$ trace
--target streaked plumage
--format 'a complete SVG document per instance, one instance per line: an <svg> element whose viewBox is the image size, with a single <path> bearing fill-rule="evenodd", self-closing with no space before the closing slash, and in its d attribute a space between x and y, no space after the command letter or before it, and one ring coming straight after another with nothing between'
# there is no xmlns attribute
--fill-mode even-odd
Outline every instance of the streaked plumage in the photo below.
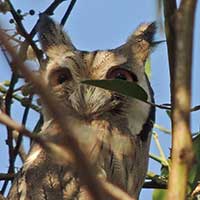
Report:
<svg viewBox="0 0 200 200"><path fill-rule="evenodd" d="M148 101L153 102L153 93L144 71L145 61L149 55L155 28L155 24L143 24L135 31L125 44L118 48L109 50L89 52L77 50L70 41L69 37L64 34L61 27L55 24L49 17L42 15L38 26L39 37L42 47L48 58L47 66L41 71L45 80L61 103L69 110L66 114L76 121L74 128L72 123L70 124L81 147L86 154L96 170L99 178L105 179L117 185L126 191L132 196L137 198L143 184L148 164L148 154L151 135L151 129L153 125L155 114L154 108L138 100L129 98L110 91L95 87L82 84L81 81L88 79L108 79L121 78L136 82L148 93ZM73 170L73 166L68 165L64 166L57 164L35 143L31 149L30 153L9 194L9 199L16 200L79 200L90 200L85 191L85 186L81 185L77 176L77 172ZM45 123L41 132L46 134L54 132L57 133L56 127L54 121L50 118L44 104L43 109L44 111Z"/></svg>

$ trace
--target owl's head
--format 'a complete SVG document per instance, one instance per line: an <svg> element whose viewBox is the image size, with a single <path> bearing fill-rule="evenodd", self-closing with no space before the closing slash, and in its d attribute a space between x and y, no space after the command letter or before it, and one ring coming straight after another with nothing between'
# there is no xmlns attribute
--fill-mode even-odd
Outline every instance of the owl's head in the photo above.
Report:
<svg viewBox="0 0 200 200"><path fill-rule="evenodd" d="M141 102L124 96L111 91L83 84L82 81L89 79L95 80L108 79L121 79L137 83L147 92L149 101L152 101L150 86L146 76L144 67L146 60L149 55L155 30L155 24L144 24L138 27L136 31L131 35L125 44L115 49L89 52L76 49L67 35L63 32L62 27L55 23L52 19L45 15L41 15L38 26L39 39L43 50L47 57L47 63L42 72L46 82L55 95L67 108L71 110L71 114L89 121L93 120L102 119L106 120L111 119L113 123L123 121L129 124L133 124L128 119L136 121L141 120L145 121L149 114L150 106ZM140 127L134 126L135 132L138 132L142 125L141 123Z"/></svg>

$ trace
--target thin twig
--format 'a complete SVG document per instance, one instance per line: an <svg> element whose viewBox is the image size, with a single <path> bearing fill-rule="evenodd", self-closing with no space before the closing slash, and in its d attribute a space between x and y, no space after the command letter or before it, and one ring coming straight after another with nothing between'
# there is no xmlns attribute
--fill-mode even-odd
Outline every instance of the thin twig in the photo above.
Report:
<svg viewBox="0 0 200 200"><path fill-rule="evenodd" d="M37 122L34 128L33 129L33 133L38 133L40 131L43 124L43 116L41 113L39 119Z"/></svg>
<svg viewBox="0 0 200 200"><path fill-rule="evenodd" d="M7 127L7 140L6 142L8 146L9 152L9 164L8 173L12 173L12 175L15 171L14 165L15 161L14 151L13 140L12 129L9 127ZM12 96L14 91L15 84L16 84L18 80L18 77L13 71L12 75L8 91L7 91L5 99L5 110L6 114L10 116L12 100ZM1 191L2 194L4 194L8 185L8 180L6 180L3 185ZM5 53L7 60L8 63L11 67L11 64Z"/></svg>
<svg viewBox="0 0 200 200"><path fill-rule="evenodd" d="M155 123L154 126L154 128L158 129L163 132L167 134L171 134L171 131L168 129L162 126Z"/></svg>
<svg viewBox="0 0 200 200"><path fill-rule="evenodd" d="M19 144L18 143L19 133L17 131L13 131L13 137L15 140L16 144L14 150L14 154L15 158L19 153L19 156L22 162L24 162L27 156L26 152L23 146L24 145L20 145L20 147L18 146Z"/></svg>
<svg viewBox="0 0 200 200"><path fill-rule="evenodd" d="M13 180L14 176L14 174L13 174L9 173L11 174L5 173L7 174L1 173L0 174L0 181L11 180Z"/></svg>
<svg viewBox="0 0 200 200"><path fill-rule="evenodd" d="M35 43L32 39L32 38L27 32L22 23L22 19L16 11L11 2L9 1L11 0L7 0L7 4L8 3L10 7L10 11L13 17L16 22L17 26L17 28L20 32L19 33L26 39L24 40L28 42L27 47L28 49L28 44L31 45L32 49L34 50L35 54L39 61L41 61L42 57L43 54L41 50L39 50Z"/></svg>
<svg viewBox="0 0 200 200"><path fill-rule="evenodd" d="M167 42L168 57L169 63L170 78L171 78L170 88L172 89L172 87L171 83L173 82L174 78L174 73L173 71L175 63L175 42L176 38L174 26L174 22L175 16L177 9L177 5L176 0L163 0L164 4L164 8L165 24L165 31Z"/></svg>
<svg viewBox="0 0 200 200"><path fill-rule="evenodd" d="M35 53L36 57L37 57L39 62L41 61L43 54L41 50L39 49L38 48L34 41L33 42L33 37L34 37L37 31L36 29L37 25L37 22L31 31L30 34L28 34L22 23L22 19L19 15L14 8L12 4L9 0L7 0L7 1L9 5L11 10L10 11L12 15L15 20L18 27L16 28L21 31L20 32L20 33L25 39L24 43L26 48L28 48L28 44L31 45L31 46ZM54 2L42 13L45 13L49 15L52 15L54 11L62 2L67 1L65 0L54 0Z"/></svg>
<svg viewBox="0 0 200 200"><path fill-rule="evenodd" d="M143 188L148 189L167 189L167 183L158 183L154 181L148 181L144 183Z"/></svg>
<svg viewBox="0 0 200 200"><path fill-rule="evenodd" d="M196 105L198 106L193 106L195 107L191 108L191 112L199 111L200 109L200 105Z"/></svg>
<svg viewBox="0 0 200 200"><path fill-rule="evenodd" d="M166 164L165 160L162 160L164 159L159 156L157 156L151 153L149 153L149 157L154 160L158 162L164 166L166 166L167 168L168 164Z"/></svg>
<svg viewBox="0 0 200 200"><path fill-rule="evenodd" d="M16 94L12 94L12 98L20 102L22 102L23 98L22 96ZM41 112L41 109L36 105L32 104L28 105L30 106L30 108L39 113ZM7 89L5 87L1 86L1 83L0 85L0 93L5 94L7 93Z"/></svg>
<svg viewBox="0 0 200 200"><path fill-rule="evenodd" d="M63 2L67 0L54 0L52 4L50 4L50 5L43 13L47 14L48 15L53 15L54 14L54 10Z"/></svg>
<svg viewBox="0 0 200 200"><path fill-rule="evenodd" d="M14 149L14 157L16 157L19 153L20 159L21 157L22 162L24 162L26 158L26 154L22 144L22 138L23 138L21 134L18 134L18 137L14 139L16 140L16 145ZM22 119L22 123L25 127L26 123L27 120L28 116L28 115L30 108L30 107L28 104L25 108ZM33 100L33 95L30 95L28 99L31 104L32 98Z"/></svg>
<svg viewBox="0 0 200 200"><path fill-rule="evenodd" d="M54 0L52 4L50 4L50 5L46 10L41 13L42 14L53 15L53 14L55 10L62 2L66 1L67 0ZM37 22L33 28L32 29L30 33L30 37L31 35L32 39L35 35L37 31L37 27L38 21Z"/></svg>
<svg viewBox="0 0 200 200"><path fill-rule="evenodd" d="M63 26L64 26L68 18L71 13L71 12L75 5L76 1L77 0L71 0L70 4L65 13L62 19L60 24Z"/></svg>
<svg viewBox="0 0 200 200"><path fill-rule="evenodd" d="M143 101L146 103L150 105L158 108L167 110L171 110L171 107L161 104L161 105L153 103L148 101Z"/></svg>
<svg viewBox="0 0 200 200"><path fill-rule="evenodd" d="M22 143L22 138L23 138L21 134L19 134L16 140L16 145L14 149L14 156L16 157L18 154L18 152L23 163L25 160L26 156ZM22 119L22 123L25 127L26 123L27 120L28 116L28 115L30 108L30 106L28 105L26 105L23 115ZM31 94L28 99L31 104L33 97L33 95Z"/></svg>
<svg viewBox="0 0 200 200"><path fill-rule="evenodd" d="M159 187L164 187L164 190L167 186L167 177L158 175L152 172L148 172L146 178L146 179L150 179L152 181L148 181L143 185L145 186L149 188L150 188L150 185L147 184L152 184L152 187L154 183L155 187L155 188L161 186Z"/></svg>
<svg viewBox="0 0 200 200"><path fill-rule="evenodd" d="M153 132L153 138L156 144L158 150L161 158L162 160L162 164L168 167L169 169L169 164L167 160L161 145L160 144L158 137L158 134L155 132Z"/></svg>

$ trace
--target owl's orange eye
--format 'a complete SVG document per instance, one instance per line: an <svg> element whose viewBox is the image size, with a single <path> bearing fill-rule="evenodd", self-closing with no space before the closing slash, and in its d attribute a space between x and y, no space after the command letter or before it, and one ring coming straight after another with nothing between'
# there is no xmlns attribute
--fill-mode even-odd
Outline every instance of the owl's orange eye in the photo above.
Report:
<svg viewBox="0 0 200 200"><path fill-rule="evenodd" d="M135 74L128 70L121 68L112 68L114 69L110 69L107 74L106 77L108 79L118 79L125 80L133 82L137 82L138 80L137 76Z"/></svg>
<svg viewBox="0 0 200 200"><path fill-rule="evenodd" d="M60 68L58 69L57 69L51 72L51 73L49 77L50 85L53 86L57 86L62 84L67 81L71 81L72 79L72 75L69 69L67 68Z"/></svg>

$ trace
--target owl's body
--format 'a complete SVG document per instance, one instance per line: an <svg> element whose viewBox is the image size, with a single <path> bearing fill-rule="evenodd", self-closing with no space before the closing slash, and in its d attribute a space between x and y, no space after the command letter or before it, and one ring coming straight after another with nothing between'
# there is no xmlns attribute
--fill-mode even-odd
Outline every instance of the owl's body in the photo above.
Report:
<svg viewBox="0 0 200 200"><path fill-rule="evenodd" d="M155 114L154 108L144 102L134 99L103 89L83 84L81 82L87 79L111 79L120 78L128 81L135 82L145 90L148 96L148 101L153 102L153 93L144 71L144 65L150 51L150 47L155 29L155 24L146 24L139 27L137 31L133 34L125 45L113 50L89 52L76 50L67 36L65 36L60 27L56 26L54 22L46 16L41 16L38 27L39 37L44 51L48 57L48 61L45 68L42 72L44 79L60 102L66 109L66 115L70 115L68 123L81 148L91 163L97 175L100 179L107 180L125 190L132 196L138 198L139 193L144 181L148 164L148 153L151 134L150 133L153 125ZM66 163L65 165L56 163L50 155L43 150L39 145L34 144L22 169L16 178L9 194L9 200L90 200L86 187L80 183L78 173L72 165ZM44 135L59 134L59 130L55 121L50 116L44 104L43 108L45 120L41 133Z"/></svg>

